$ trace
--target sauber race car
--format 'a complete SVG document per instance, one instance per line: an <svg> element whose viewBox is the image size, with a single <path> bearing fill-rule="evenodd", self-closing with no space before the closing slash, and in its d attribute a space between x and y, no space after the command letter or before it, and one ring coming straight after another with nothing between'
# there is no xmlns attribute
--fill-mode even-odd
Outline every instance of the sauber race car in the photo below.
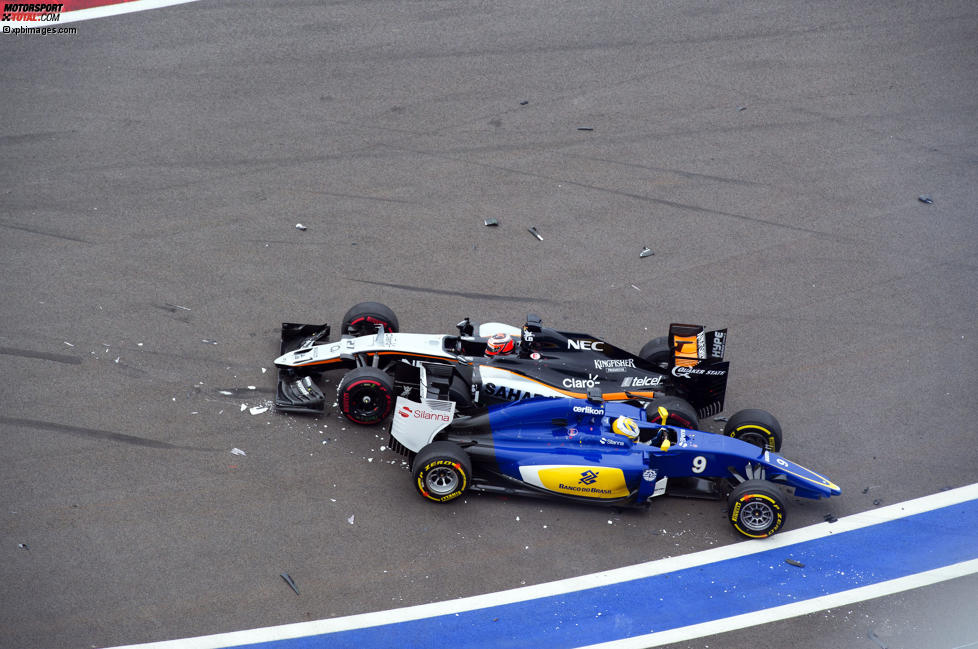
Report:
<svg viewBox="0 0 978 649"><path fill-rule="evenodd" d="M671 495L728 500L728 520L737 532L749 538L769 537L783 527L785 520L785 494L814 499L841 494L840 488L824 477L754 443L757 430L781 432L776 418L763 410L745 410L732 416L734 437L650 422L645 409L623 403L601 402L596 393L591 399L535 399L485 408L478 414L455 417L455 402L443 400L412 401L399 396L391 428L391 448L410 457L414 486L425 499L441 503L456 499L467 490L555 498L617 506L644 505L659 495ZM668 413L658 413L659 421L668 421Z"/></svg>
<svg viewBox="0 0 978 649"><path fill-rule="evenodd" d="M671 423L694 429L698 427L698 418L716 414L723 409L729 363L723 360L727 330L707 331L699 325L672 324L668 336L653 339L634 355L590 334L559 331L543 326L539 317L530 314L521 328L499 323L485 323L477 328L468 318L457 324L457 335L401 333L396 315L385 305L369 301L350 308L340 325L340 340L330 341L330 326L283 322L280 356L274 361L280 372L275 404L279 410L298 412L323 412L326 398L317 382L325 370L348 369L338 387L338 400L343 414L353 422L366 425L379 423L391 413L396 396L452 400L462 414L481 406L540 397L584 398L589 390L598 389L604 401L623 401L646 407L654 404L649 419L656 419L659 405L667 407Z"/></svg>

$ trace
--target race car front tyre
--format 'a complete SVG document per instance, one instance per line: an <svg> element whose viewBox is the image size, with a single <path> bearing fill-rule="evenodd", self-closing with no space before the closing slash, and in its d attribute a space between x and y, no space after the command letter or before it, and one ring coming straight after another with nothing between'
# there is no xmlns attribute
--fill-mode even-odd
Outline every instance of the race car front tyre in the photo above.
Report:
<svg viewBox="0 0 978 649"><path fill-rule="evenodd" d="M456 499L468 488L471 478L471 462L468 456L460 446L451 442L440 441L429 444L421 449L412 464L412 474L415 486L421 496L434 502L443 503Z"/></svg>
<svg viewBox="0 0 978 649"><path fill-rule="evenodd" d="M646 408L648 422L671 425L694 430L699 430L699 421L695 410L690 403L680 397L668 396L655 396ZM663 423L657 409L664 406L668 412L668 419Z"/></svg>
<svg viewBox="0 0 978 649"><path fill-rule="evenodd" d="M723 435L733 437L771 451L780 451L782 443L782 430L780 424L776 418L766 411L758 409L745 409L737 412L729 418L724 427Z"/></svg>
<svg viewBox="0 0 978 649"><path fill-rule="evenodd" d="M749 538L766 538L778 532L784 526L786 509L782 494L778 487L765 480L747 480L736 487L728 498L729 521L735 530L742 535Z"/></svg>
<svg viewBox="0 0 978 649"><path fill-rule="evenodd" d="M385 372L373 367L362 367L351 371L344 376L340 384L338 398L343 415L356 424L365 425L372 425L383 421L392 411L395 399L393 380Z"/></svg>
<svg viewBox="0 0 978 649"><path fill-rule="evenodd" d="M399 331L398 319L392 310L384 304L377 302L363 302L352 306L344 316L340 329L341 335L363 336L376 333L378 325L383 325L385 332L395 333Z"/></svg>
<svg viewBox="0 0 978 649"><path fill-rule="evenodd" d="M667 336L663 336L652 340L645 344L639 352L639 356L652 364L662 371L668 371L671 361L671 350L670 350Z"/></svg>

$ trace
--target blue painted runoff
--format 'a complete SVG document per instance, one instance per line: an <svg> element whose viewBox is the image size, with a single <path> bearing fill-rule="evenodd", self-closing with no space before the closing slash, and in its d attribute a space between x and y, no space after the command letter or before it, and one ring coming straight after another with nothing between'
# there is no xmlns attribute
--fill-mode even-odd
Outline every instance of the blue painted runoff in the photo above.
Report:
<svg viewBox="0 0 978 649"><path fill-rule="evenodd" d="M307 637L245 645L254 649L370 649L382 647L410 648L449 645L456 649L548 647L555 649L577 647L663 631L757 611L898 578L978 558L978 501L969 501L912 516L775 549L664 574L559 595L442 616ZM789 558L804 567L786 563Z"/></svg>

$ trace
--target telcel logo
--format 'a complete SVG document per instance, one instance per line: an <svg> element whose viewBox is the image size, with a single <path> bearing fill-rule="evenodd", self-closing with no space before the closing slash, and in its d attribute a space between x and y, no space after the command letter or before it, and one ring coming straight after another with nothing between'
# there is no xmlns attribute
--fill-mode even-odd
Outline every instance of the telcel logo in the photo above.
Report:
<svg viewBox="0 0 978 649"><path fill-rule="evenodd" d="M644 387L657 386L661 384L662 377L656 376L649 376L643 377L626 377L622 382L622 387L632 387L637 388Z"/></svg>

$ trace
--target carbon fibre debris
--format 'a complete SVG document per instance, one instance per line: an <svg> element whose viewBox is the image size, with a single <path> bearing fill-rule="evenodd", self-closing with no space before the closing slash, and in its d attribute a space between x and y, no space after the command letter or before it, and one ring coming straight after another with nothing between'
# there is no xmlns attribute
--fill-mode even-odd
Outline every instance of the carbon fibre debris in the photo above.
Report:
<svg viewBox="0 0 978 649"><path fill-rule="evenodd" d="M299 591L294 581L288 573L281 573L282 579L290 586L297 596L299 595Z"/></svg>

